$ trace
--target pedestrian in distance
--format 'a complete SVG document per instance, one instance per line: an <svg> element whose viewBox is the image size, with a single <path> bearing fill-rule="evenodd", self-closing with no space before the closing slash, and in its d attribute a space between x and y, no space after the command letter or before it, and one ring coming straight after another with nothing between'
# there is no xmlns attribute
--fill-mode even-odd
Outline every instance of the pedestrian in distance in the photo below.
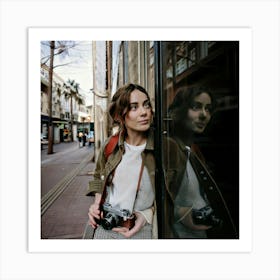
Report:
<svg viewBox="0 0 280 280"><path fill-rule="evenodd" d="M82 138L83 142L83 146L85 146L87 141L87 134L88 133L84 132Z"/></svg>
<svg viewBox="0 0 280 280"><path fill-rule="evenodd" d="M88 148L89 146L90 148L93 141L93 131L90 131L87 135Z"/></svg>
<svg viewBox="0 0 280 280"><path fill-rule="evenodd" d="M82 145L83 134L81 130L78 134L79 146L80 148Z"/></svg>
<svg viewBox="0 0 280 280"><path fill-rule="evenodd" d="M145 89L139 85L135 84L127 84L117 90L112 99L109 109L109 113L115 126L116 124L118 128L118 132L107 139L102 147L98 157L92 181L89 183L89 187L87 195L94 195L94 202L89 208L88 214L90 227L94 229L94 239L148 239L157 238L157 223L155 203L155 172L154 141L152 124L153 116L153 112L149 95Z"/></svg>
<svg viewBox="0 0 280 280"><path fill-rule="evenodd" d="M202 134L210 121L215 109L215 100L213 96L207 88L199 87L186 87L179 90L168 110L170 122L169 127L169 136L164 139L164 168L166 191L166 195L165 212L168 219L165 225L165 238L197 238L234 239L238 237L234 223L226 203L220 190L213 178L208 168L204 157L195 142L196 136Z"/></svg>

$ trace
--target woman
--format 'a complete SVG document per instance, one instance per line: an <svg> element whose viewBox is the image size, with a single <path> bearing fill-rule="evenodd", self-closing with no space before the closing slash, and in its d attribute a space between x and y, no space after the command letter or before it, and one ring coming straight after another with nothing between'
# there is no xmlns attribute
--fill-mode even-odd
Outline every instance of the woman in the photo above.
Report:
<svg viewBox="0 0 280 280"><path fill-rule="evenodd" d="M204 159L199 149L194 143L195 136L199 134L203 133L211 118L216 103L208 89L199 87L182 88L177 94L169 108L169 115L172 122L170 125L170 137L164 140L165 147L164 166L167 193L166 200L166 216L170 217L166 225L166 229L165 234L167 238L237 238L236 230L226 204L218 187L207 169Z"/></svg>
<svg viewBox="0 0 280 280"><path fill-rule="evenodd" d="M89 223L95 230L94 239L128 238L141 239L157 238L157 231L156 220L154 176L155 170L154 147L153 132L151 126L153 115L150 98L146 90L141 86L134 84L129 84L120 88L113 96L109 111L114 123L120 127L117 136L111 136L105 143L102 148L97 161L94 175L94 179L89 185L88 195L95 195L95 200L89 209ZM111 146L112 151L108 154L106 147ZM117 139L116 143L112 145L113 138ZM130 221L130 225L126 224Z"/></svg>

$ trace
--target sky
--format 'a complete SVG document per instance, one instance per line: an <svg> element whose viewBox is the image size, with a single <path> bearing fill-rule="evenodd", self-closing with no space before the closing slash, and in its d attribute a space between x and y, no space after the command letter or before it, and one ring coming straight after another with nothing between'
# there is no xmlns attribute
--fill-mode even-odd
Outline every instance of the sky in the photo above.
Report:
<svg viewBox="0 0 280 280"><path fill-rule="evenodd" d="M93 88L93 82L92 59L92 41L76 41L76 46L68 50L68 54L59 55L55 56L54 65L54 70L60 77L66 81L69 79L73 80L80 85L80 93L85 96L86 100L86 105L89 105L93 103L92 101L93 97L90 89ZM41 52L43 56L49 55L49 47L41 46ZM66 64L68 65L58 66L62 64Z"/></svg>

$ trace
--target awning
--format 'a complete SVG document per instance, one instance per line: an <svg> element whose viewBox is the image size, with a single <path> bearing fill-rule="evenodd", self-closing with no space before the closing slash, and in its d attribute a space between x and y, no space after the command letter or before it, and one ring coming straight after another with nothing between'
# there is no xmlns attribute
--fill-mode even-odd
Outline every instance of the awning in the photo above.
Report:
<svg viewBox="0 0 280 280"><path fill-rule="evenodd" d="M64 124L68 124L70 122L64 121L52 121L52 123Z"/></svg>

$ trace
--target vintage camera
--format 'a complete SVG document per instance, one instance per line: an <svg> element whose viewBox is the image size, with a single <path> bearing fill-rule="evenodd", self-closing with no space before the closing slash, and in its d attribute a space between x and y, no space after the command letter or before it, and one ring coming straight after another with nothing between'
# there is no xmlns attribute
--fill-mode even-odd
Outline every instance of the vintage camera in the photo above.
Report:
<svg viewBox="0 0 280 280"><path fill-rule="evenodd" d="M222 224L222 220L216 216L213 209L209 206L206 206L202 208L197 210L195 209L192 210L192 214L193 222L196 224L201 224L215 227L223 225Z"/></svg>
<svg viewBox="0 0 280 280"><path fill-rule="evenodd" d="M100 220L100 224L102 225L105 230L110 230L115 227L120 226L121 226L127 221L133 220L134 221L133 217L135 216L131 215L130 211L125 209L121 209L113 208L111 205L111 204L105 202L102 206L103 214L103 219ZM129 226L132 227L132 225Z"/></svg>

